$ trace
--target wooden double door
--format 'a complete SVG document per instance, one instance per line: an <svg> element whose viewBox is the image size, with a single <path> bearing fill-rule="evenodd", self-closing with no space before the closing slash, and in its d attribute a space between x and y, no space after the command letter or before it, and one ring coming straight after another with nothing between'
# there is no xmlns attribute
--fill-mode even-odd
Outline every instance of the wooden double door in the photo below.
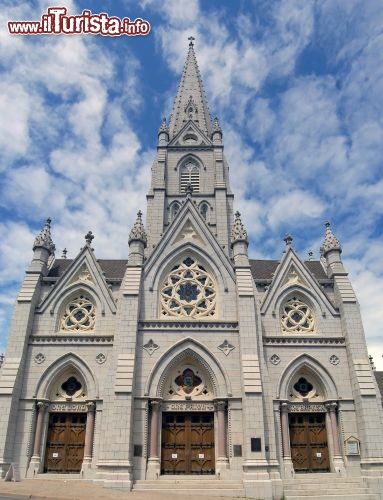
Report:
<svg viewBox="0 0 383 500"><path fill-rule="evenodd" d="M327 440L327 434L325 422L325 413L290 413L289 419L291 456L295 472L327 472L330 470L329 465L329 456Z"/></svg>
<svg viewBox="0 0 383 500"><path fill-rule="evenodd" d="M79 473L81 469L84 453L86 425L87 413L51 413L49 416L49 424L45 457L44 472L65 473Z"/></svg>
<svg viewBox="0 0 383 500"><path fill-rule="evenodd" d="M161 474L215 474L214 424L214 412L199 413L195 412L183 413L170 413L164 412L162 416Z"/></svg>

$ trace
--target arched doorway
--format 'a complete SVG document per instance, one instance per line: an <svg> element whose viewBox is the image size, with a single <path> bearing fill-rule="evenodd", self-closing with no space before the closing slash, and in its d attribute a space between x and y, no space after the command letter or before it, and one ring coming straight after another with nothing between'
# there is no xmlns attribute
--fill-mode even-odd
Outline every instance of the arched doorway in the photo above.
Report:
<svg viewBox="0 0 383 500"><path fill-rule="evenodd" d="M95 418L95 403L89 400L87 380L73 362L72 356L57 361L45 374L39 388L40 396L36 403L37 415L32 457L28 472L29 476L39 473L79 474L85 468L89 468L92 460L92 452Z"/></svg>
<svg viewBox="0 0 383 500"><path fill-rule="evenodd" d="M282 443L285 474L289 477L293 473L326 472L343 467L339 441L339 430L337 418L337 402L335 401L336 391L334 384L327 374L321 369L322 378L312 366L321 367L312 358L305 356L292 363L286 373L280 386L281 394L284 400L280 405L281 411ZM330 395L334 399L329 399Z"/></svg>
<svg viewBox="0 0 383 500"><path fill-rule="evenodd" d="M228 463L227 452L227 420L226 416L227 404L227 399L217 397L216 385L217 381L212 378L211 367L190 348L184 351L169 361L158 381L157 398L151 398L150 405L151 410L150 419L150 456L148 462L148 472L147 477L151 477L154 473L164 475L214 475L217 469L227 468Z"/></svg>

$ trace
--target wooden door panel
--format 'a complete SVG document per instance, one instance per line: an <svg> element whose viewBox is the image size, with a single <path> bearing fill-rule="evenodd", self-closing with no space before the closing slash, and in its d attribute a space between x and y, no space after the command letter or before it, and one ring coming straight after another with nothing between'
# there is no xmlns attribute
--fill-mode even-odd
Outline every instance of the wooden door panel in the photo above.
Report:
<svg viewBox="0 0 383 500"><path fill-rule="evenodd" d="M208 413L204 414L196 413L184 413L180 414L170 413L163 413L162 436L162 446L161 469L161 474L214 474L214 413Z"/></svg>
<svg viewBox="0 0 383 500"><path fill-rule="evenodd" d="M57 414L50 414L46 449L44 472L69 473L75 473L80 472L83 460L85 439L86 423L86 414L73 414L67 413Z"/></svg>
<svg viewBox="0 0 383 500"><path fill-rule="evenodd" d="M299 413L299 414L289 414L291 455L295 471L300 472L318 472L329 471L329 458L327 442L327 433L325 423L325 414L309 414Z"/></svg>

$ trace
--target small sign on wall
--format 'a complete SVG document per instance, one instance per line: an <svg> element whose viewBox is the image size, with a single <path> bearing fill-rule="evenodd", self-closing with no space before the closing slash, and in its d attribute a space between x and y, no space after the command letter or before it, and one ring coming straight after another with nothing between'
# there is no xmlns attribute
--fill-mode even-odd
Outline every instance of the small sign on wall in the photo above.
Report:
<svg viewBox="0 0 383 500"><path fill-rule="evenodd" d="M179 456L175 453L172 453L172 459L177 459L178 457Z"/></svg>
<svg viewBox="0 0 383 500"><path fill-rule="evenodd" d="M60 455L56 452L54 453L52 453L52 458L58 458L59 456Z"/></svg>
<svg viewBox="0 0 383 500"><path fill-rule="evenodd" d="M205 457L203 453L199 453L198 458L200 459L204 459Z"/></svg>
<svg viewBox="0 0 383 500"><path fill-rule="evenodd" d="M349 455L359 455L360 453L360 449L359 440L353 436L350 436L349 438L345 440L346 450L346 454Z"/></svg>

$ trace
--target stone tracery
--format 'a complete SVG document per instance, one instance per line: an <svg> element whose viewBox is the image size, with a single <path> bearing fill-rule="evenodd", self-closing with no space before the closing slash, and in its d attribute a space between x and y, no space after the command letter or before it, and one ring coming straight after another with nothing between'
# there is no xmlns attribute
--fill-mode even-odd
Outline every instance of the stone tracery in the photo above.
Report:
<svg viewBox="0 0 383 500"><path fill-rule="evenodd" d="M180 264L173 267L165 281L161 291L161 317L184 317L191 318L214 317L216 312L216 294L215 283L204 267L190 257L186 257Z"/></svg>

